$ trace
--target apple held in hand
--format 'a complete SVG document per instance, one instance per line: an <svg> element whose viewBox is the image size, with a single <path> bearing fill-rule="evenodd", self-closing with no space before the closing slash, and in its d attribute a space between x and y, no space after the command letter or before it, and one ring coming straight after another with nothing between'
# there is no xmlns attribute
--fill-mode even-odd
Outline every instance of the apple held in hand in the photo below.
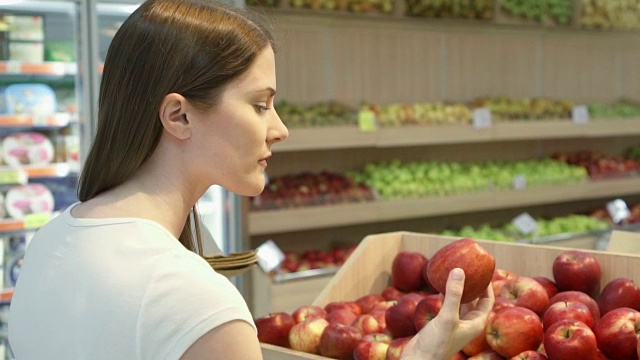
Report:
<svg viewBox="0 0 640 360"><path fill-rule="evenodd" d="M601 272L601 268L599 263L592 254L578 250L568 250L561 253L555 258L552 268L553 276L559 291L581 291L587 294L593 298L597 297L600 291Z"/></svg>
<svg viewBox="0 0 640 360"><path fill-rule="evenodd" d="M610 311L606 314L595 324L594 331L599 350L608 358L612 360L619 360L636 359L637 351L638 334L640 333L640 312L634 309L628 308L619 308Z"/></svg>
<svg viewBox="0 0 640 360"><path fill-rule="evenodd" d="M543 340L543 326L539 317L532 311L526 308L520 307L514 307L510 308L505 308L495 313L490 314L485 327L485 331L486 339L491 348L503 356L509 358L528 350L537 350Z"/></svg>
<svg viewBox="0 0 640 360"><path fill-rule="evenodd" d="M283 312L278 312L274 313L270 313L255 320L255 324L257 329L257 333L259 341L265 343L283 347L289 347L289 335L290 329L296 324L293 318L289 313Z"/></svg>
<svg viewBox="0 0 640 360"><path fill-rule="evenodd" d="M640 311L640 289L631 279L625 278L616 278L606 284L597 300L601 316L616 308L627 307Z"/></svg>
<svg viewBox="0 0 640 360"><path fill-rule="evenodd" d="M488 251L480 246L474 239L468 238L463 238L447 245L438 250L431 258L427 264L427 273L429 281L434 288L444 295L446 291L446 284L450 271L455 268L461 268L465 273L465 282L461 303L467 303L476 299L486 290L490 283L494 273L495 267L495 259Z"/></svg>
<svg viewBox="0 0 640 360"><path fill-rule="evenodd" d="M329 324L324 330L321 336L319 344L319 351L321 355L335 359L344 360L351 360L355 349L362 337L361 332L356 328L337 323L335 324Z"/></svg>
<svg viewBox="0 0 640 360"><path fill-rule="evenodd" d="M598 360L598 349L595 335L591 329L585 324L579 321L571 319L566 319L557 322L546 330L544 338L544 346L547 357L551 360L573 359L594 360Z"/></svg>
<svg viewBox="0 0 640 360"><path fill-rule="evenodd" d="M329 325L328 321L322 318L318 318L314 319L311 319L294 325L289 332L289 341L291 349L318 355L319 351L320 340L325 328Z"/></svg>
<svg viewBox="0 0 640 360"><path fill-rule="evenodd" d="M396 288L406 292L416 291L421 289L426 285L423 279L422 274L423 269L428 261L426 257L420 253L409 251L400 251L393 259L391 273L392 283Z"/></svg>

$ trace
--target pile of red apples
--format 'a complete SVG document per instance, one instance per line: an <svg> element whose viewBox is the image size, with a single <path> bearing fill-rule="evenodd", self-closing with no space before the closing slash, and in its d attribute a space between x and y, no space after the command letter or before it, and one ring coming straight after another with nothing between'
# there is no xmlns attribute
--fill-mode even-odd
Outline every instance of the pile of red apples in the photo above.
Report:
<svg viewBox="0 0 640 360"><path fill-rule="evenodd" d="M630 278L621 277L613 279L601 288L601 269L597 259L587 252L578 250L565 250L558 254L552 265L553 278L523 276L502 268L496 268L494 258L474 240L466 238L458 240L440 249L429 259L419 252L403 251L395 255L391 271L391 284L381 292L343 301L329 303L323 307L312 305L301 306L292 313L284 312L271 313L256 319L259 341L266 343L336 359L373 360L400 360L402 351L410 339L437 315L442 305L442 297L450 268L459 267L465 270L466 278L462 302L473 301L491 284L496 297L494 308L487 320L484 332L464 346L452 359L487 360L509 359L514 360L548 359L553 360L638 360L640 353L640 290Z"/></svg>

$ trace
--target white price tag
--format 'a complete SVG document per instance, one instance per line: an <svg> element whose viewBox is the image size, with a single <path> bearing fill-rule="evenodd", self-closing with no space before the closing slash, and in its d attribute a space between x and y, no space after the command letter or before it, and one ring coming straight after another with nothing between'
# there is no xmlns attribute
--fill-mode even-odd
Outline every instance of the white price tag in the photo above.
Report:
<svg viewBox="0 0 640 360"><path fill-rule="evenodd" d="M611 218L615 224L621 223L631 215L631 213L625 201L621 199L617 199L607 203L606 206L608 212Z"/></svg>
<svg viewBox="0 0 640 360"><path fill-rule="evenodd" d="M259 246L256 250L256 254L258 258L258 264L262 270L268 273L273 271L277 269L284 260L285 256L281 249L272 240L268 240Z"/></svg>
<svg viewBox="0 0 640 360"><path fill-rule="evenodd" d="M525 190L527 187L527 183L526 176L522 175L518 175L514 177L513 182L513 188L516 190Z"/></svg>
<svg viewBox="0 0 640 360"><path fill-rule="evenodd" d="M518 216L512 220L512 224L516 227L521 234L526 235L530 234L536 231L538 226L537 222L529 213L523 213Z"/></svg>
<svg viewBox="0 0 640 360"><path fill-rule="evenodd" d="M587 106L583 105L578 105L572 108L572 121L577 124L585 124L589 122L589 112Z"/></svg>
<svg viewBox="0 0 640 360"><path fill-rule="evenodd" d="M473 126L478 129L492 127L492 117L490 109L486 108L478 108L473 110Z"/></svg>

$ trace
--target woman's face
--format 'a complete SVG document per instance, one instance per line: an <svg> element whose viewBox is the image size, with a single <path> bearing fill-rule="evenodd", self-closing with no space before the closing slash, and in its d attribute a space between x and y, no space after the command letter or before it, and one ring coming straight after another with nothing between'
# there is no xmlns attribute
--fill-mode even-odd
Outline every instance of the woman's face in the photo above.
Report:
<svg viewBox="0 0 640 360"><path fill-rule="evenodd" d="M254 196L262 192L265 184L264 171L267 166L267 160L271 155L271 145L287 138L289 132L274 109L274 98L276 86L275 59L273 49L269 45L258 54L250 68L242 75L227 85L217 105L211 109L197 114L194 135L198 149L201 149L199 165L208 164L196 171L205 171L208 179L214 178L214 183L240 195Z"/></svg>

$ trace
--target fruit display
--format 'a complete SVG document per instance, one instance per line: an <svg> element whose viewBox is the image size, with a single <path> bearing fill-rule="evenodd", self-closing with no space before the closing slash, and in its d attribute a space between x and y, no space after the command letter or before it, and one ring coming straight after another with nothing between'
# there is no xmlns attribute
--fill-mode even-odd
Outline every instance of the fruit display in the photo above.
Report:
<svg viewBox="0 0 640 360"><path fill-rule="evenodd" d="M416 16L434 18L474 19L479 20L489 20L493 19L495 10L495 1L491 0L450 0L446 1L440 0L406 0L407 9L406 14L410 16Z"/></svg>
<svg viewBox="0 0 640 360"><path fill-rule="evenodd" d="M614 104L592 103L588 105L589 115L593 120L608 119L614 119L627 118L640 117L640 105L629 102L620 102Z"/></svg>
<svg viewBox="0 0 640 360"><path fill-rule="evenodd" d="M600 29L636 29L640 28L640 0L611 1L609 0L582 0L582 5L581 24L583 27Z"/></svg>
<svg viewBox="0 0 640 360"><path fill-rule="evenodd" d="M317 173L311 172L304 172L297 174L271 177L263 192L259 195L251 198L250 205L251 210L277 209L341 203L370 201L374 200L374 194L368 186L362 183L355 182L351 179L341 174L325 171Z"/></svg>
<svg viewBox="0 0 640 360"><path fill-rule="evenodd" d="M337 102L327 102L319 103L307 106L282 101L275 105L275 109L286 126L291 128L304 127L321 127L326 126L357 125L357 111L344 104Z"/></svg>
<svg viewBox="0 0 640 360"><path fill-rule="evenodd" d="M356 246L350 246L348 247L334 247L330 250L307 250L301 253L290 251L285 251L285 258L279 268L278 273L291 273L309 270L325 268L336 268L342 265L352 253Z"/></svg>
<svg viewBox="0 0 640 360"><path fill-rule="evenodd" d="M539 23L553 23L566 25L570 22L573 10L573 0L500 0L500 6L501 10L513 16L524 18L529 20L533 20Z"/></svg>
<svg viewBox="0 0 640 360"><path fill-rule="evenodd" d="M635 331L640 325L640 289L631 278L606 274L598 259L591 253L579 250L559 250L548 266L550 276L527 276L497 266L496 258L472 238L462 238L442 246L429 258L418 251L402 250L395 254L389 270L390 283L385 287L357 297L335 300L323 306L303 305L291 312L272 313L256 319L258 338L262 342L335 359L399 359L409 340L438 315L442 308L442 292L451 268L462 268L465 273L465 286L462 293L463 303L481 296L489 285L495 294L495 303L486 323L484 332L469 342L451 359L637 359L637 335Z"/></svg>
<svg viewBox="0 0 640 360"><path fill-rule="evenodd" d="M435 103L419 103L411 104L397 103L384 106L380 106L373 104L364 104L361 109L375 113L378 125L385 126L414 125L467 124L471 124L473 115L471 109L463 104L448 104L437 102Z"/></svg>
<svg viewBox="0 0 640 360"><path fill-rule="evenodd" d="M572 101L561 99L560 100L543 98L526 98L516 99L508 97L487 97L483 98L478 98L473 101L473 107L490 109L492 113L492 119L496 121L517 120L547 120L570 119L572 110L575 105Z"/></svg>
<svg viewBox="0 0 640 360"><path fill-rule="evenodd" d="M605 219L587 215L572 214L572 215L557 217L550 219L536 218L537 225L537 229L535 233L527 235L521 234L513 224L509 223L497 227L493 227L488 224L484 224L477 227L466 226L456 230L450 229L443 231L442 235L458 237L469 237L481 239L487 239L510 242L518 240L530 240L535 237L540 238L554 235L570 233L584 233L601 230L606 230L611 228L611 223Z"/></svg>
<svg viewBox="0 0 640 360"><path fill-rule="evenodd" d="M632 148L628 151L627 156L627 158L640 161L640 146L638 146L633 148Z"/></svg>
<svg viewBox="0 0 640 360"><path fill-rule="evenodd" d="M640 223L640 203L630 206L629 205L630 214L628 218L623 221L628 224L633 224ZM591 212L591 216L598 219L612 223L613 221L608 211L604 208L600 208Z"/></svg>
<svg viewBox="0 0 640 360"><path fill-rule="evenodd" d="M369 13L371 12L384 13L388 14L393 12L394 8L394 4L393 0L290 0L289 5L294 8L303 9L324 10L347 11L358 13Z"/></svg>
<svg viewBox="0 0 640 360"><path fill-rule="evenodd" d="M466 163L429 161L419 162L404 162L397 160L367 164L362 170L351 172L347 175L357 183L364 183L376 191L380 198L385 200L402 199L462 194L487 191L492 189L505 190L514 188L513 181L516 176L525 176L528 187L543 185L556 184L578 183L588 178L585 168L571 165L550 159L526 161L502 161L470 162Z"/></svg>
<svg viewBox="0 0 640 360"><path fill-rule="evenodd" d="M556 153L552 155L552 158L572 165L581 166L585 168L592 179L599 179L612 177L636 175L640 169L640 162L620 156L609 156L597 151L585 150L571 153Z"/></svg>

